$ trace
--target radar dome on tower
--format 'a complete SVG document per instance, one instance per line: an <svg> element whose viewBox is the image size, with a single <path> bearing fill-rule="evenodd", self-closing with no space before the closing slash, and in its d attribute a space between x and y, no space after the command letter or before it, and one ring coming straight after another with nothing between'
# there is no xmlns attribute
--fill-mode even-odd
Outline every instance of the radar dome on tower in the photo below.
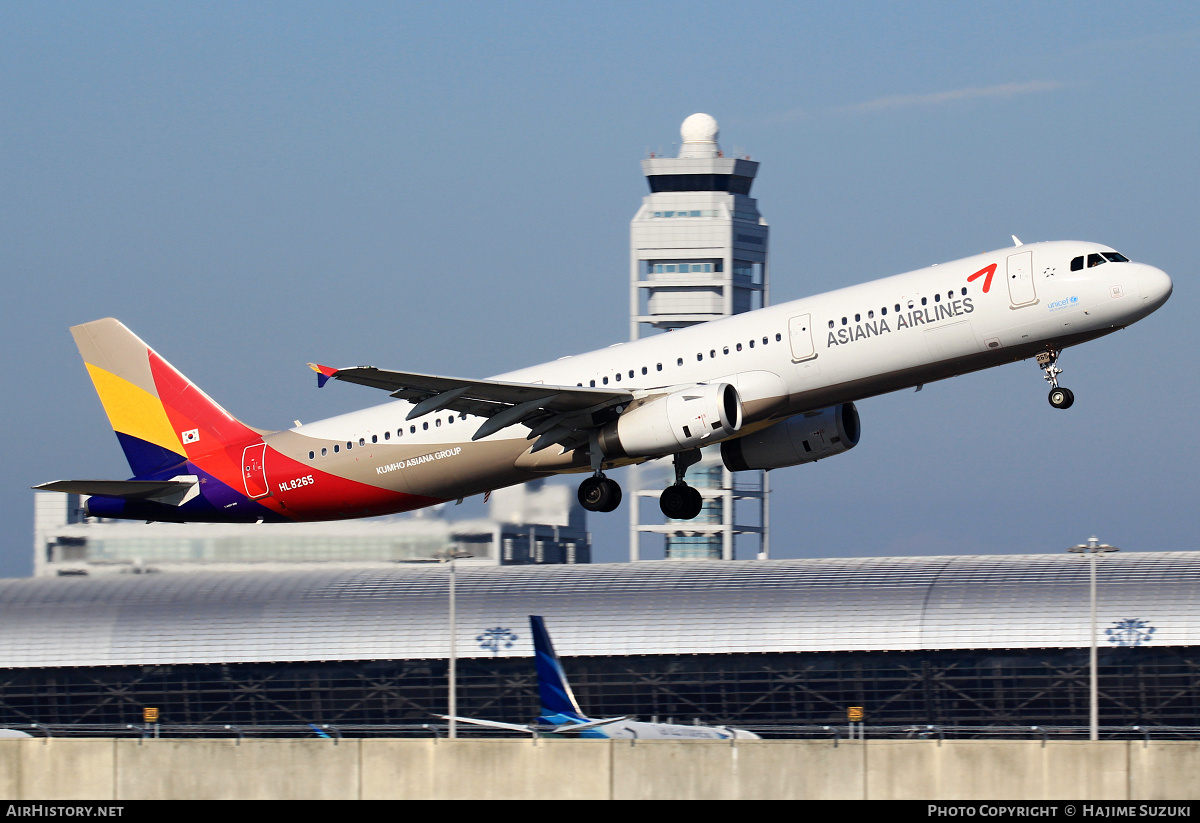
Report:
<svg viewBox="0 0 1200 823"><path fill-rule="evenodd" d="M682 144L679 154L680 158L695 158L714 157L718 155L719 150L717 139L719 132L718 123L711 115L704 113L695 113L685 119L681 127Z"/></svg>

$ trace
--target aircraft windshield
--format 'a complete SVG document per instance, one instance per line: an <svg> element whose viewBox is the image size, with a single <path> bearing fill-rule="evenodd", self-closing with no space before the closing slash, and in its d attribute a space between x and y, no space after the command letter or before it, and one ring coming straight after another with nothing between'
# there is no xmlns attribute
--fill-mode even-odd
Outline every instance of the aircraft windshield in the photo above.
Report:
<svg viewBox="0 0 1200 823"><path fill-rule="evenodd" d="M1086 260L1086 267L1090 268L1096 266L1101 265L1107 262L1130 262L1128 258L1117 252L1114 251L1110 252L1092 253L1085 256L1080 256L1073 259L1070 267L1071 271L1076 271L1084 269Z"/></svg>

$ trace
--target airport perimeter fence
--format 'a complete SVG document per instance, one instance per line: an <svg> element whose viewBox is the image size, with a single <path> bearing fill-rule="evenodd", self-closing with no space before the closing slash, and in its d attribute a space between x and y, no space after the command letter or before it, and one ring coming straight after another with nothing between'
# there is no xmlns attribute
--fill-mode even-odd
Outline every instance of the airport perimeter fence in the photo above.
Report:
<svg viewBox="0 0 1200 823"><path fill-rule="evenodd" d="M56 725L32 723L28 724L8 724L5 729L43 738L76 738L87 737L152 739L161 738L327 738L336 743L343 738L448 738L447 723L407 724L271 724L236 726L228 724L68 724ZM827 739L836 746L846 741L875 739L986 740L1007 739L1053 741L1089 740L1089 728L1085 726L935 726L931 725L875 726L863 724L822 726L777 724L767 725L736 725L739 730L751 731L767 740ZM1099 726L1098 731L1100 740L1200 740L1200 726ZM459 724L456 735L462 739L521 737L520 733Z"/></svg>

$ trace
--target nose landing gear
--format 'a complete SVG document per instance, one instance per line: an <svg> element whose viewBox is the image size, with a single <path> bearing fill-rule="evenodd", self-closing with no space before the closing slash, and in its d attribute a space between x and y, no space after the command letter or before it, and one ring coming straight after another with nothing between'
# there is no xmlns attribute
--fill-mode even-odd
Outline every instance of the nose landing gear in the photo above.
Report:
<svg viewBox="0 0 1200 823"><path fill-rule="evenodd" d="M1058 385L1057 376L1064 371L1056 366L1060 351L1050 349L1036 355L1036 361L1045 373L1044 379L1050 383L1051 387L1048 398L1051 406L1057 409L1067 409L1074 403L1074 396L1072 391Z"/></svg>
<svg viewBox="0 0 1200 823"><path fill-rule="evenodd" d="M1053 388L1049 394L1049 402L1054 408L1063 409L1069 408L1074 403L1074 396L1071 390L1064 388Z"/></svg>

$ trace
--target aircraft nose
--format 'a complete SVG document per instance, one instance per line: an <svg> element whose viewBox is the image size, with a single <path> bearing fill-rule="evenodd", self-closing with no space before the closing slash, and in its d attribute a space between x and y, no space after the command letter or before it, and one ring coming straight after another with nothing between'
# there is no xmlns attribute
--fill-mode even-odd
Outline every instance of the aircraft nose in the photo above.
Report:
<svg viewBox="0 0 1200 823"><path fill-rule="evenodd" d="M1152 266L1142 266L1137 273L1137 280L1141 296L1146 307L1152 311L1163 305L1172 293L1173 285L1169 276L1163 271Z"/></svg>

